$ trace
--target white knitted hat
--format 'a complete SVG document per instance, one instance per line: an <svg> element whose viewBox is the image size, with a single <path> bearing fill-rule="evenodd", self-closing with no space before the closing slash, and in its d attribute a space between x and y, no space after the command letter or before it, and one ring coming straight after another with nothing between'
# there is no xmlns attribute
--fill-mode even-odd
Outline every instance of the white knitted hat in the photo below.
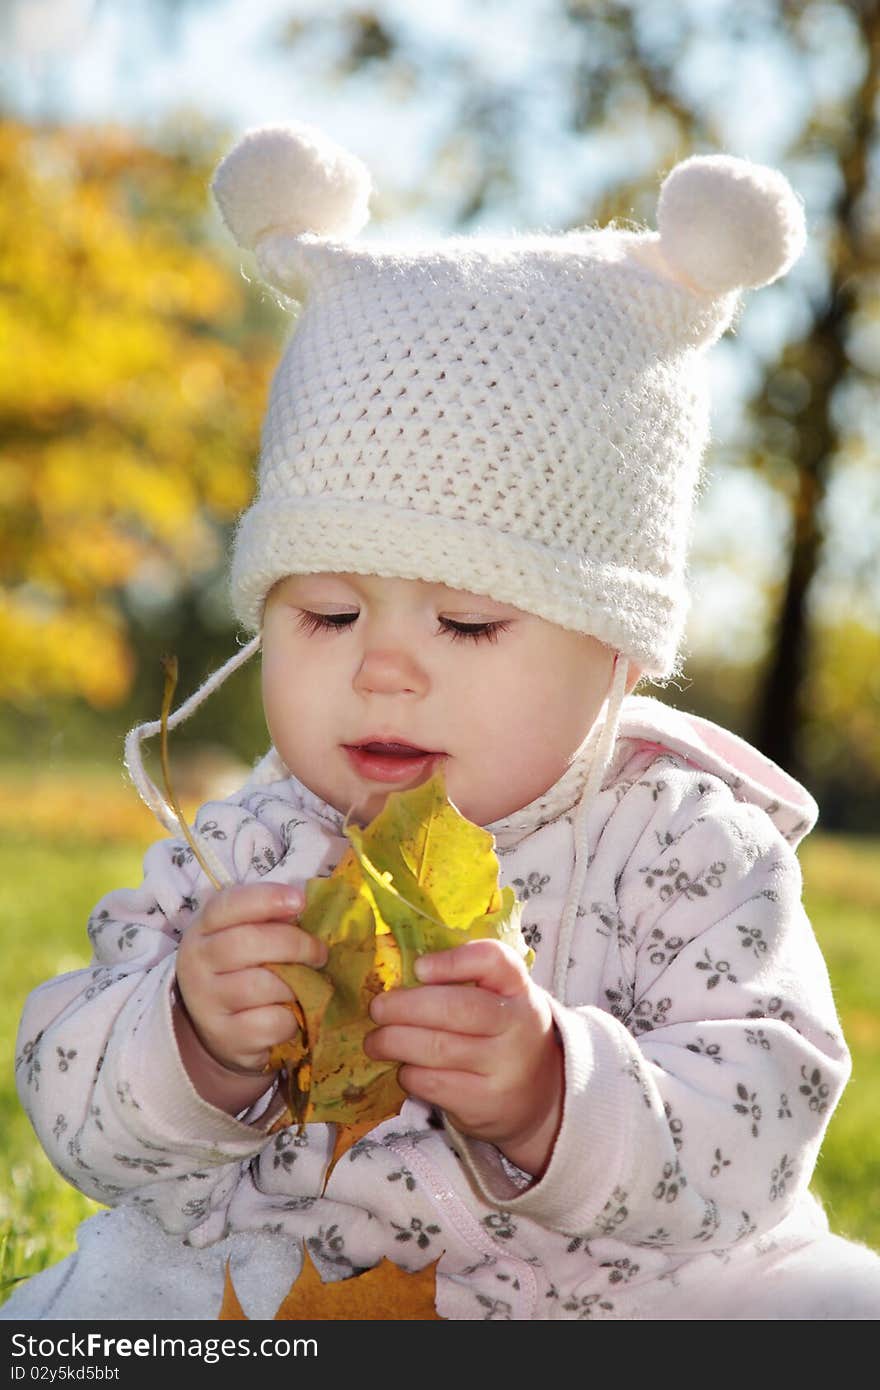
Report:
<svg viewBox="0 0 880 1390"><path fill-rule="evenodd" d="M265 280L304 305L273 382L264 428L257 498L239 522L230 579L237 616L256 631L269 588L286 574L331 571L424 579L490 596L609 643L651 676L673 673L687 611L686 563L696 485L708 430L708 399L702 372L704 351L729 325L743 289L768 284L789 268L803 248L803 206L780 172L727 156L692 157L675 167L661 187L657 232L608 229L492 238L458 237L415 245L352 241L367 220L371 178L361 162L309 125L251 131L220 163L212 186L223 217L240 244L253 249Z"/></svg>

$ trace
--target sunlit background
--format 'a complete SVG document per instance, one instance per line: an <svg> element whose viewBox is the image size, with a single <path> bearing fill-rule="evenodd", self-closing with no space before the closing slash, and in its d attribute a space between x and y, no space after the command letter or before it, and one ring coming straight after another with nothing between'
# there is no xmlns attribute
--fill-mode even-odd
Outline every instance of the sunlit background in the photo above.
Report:
<svg viewBox="0 0 880 1390"><path fill-rule="evenodd" d="M233 518L248 501L268 380L290 320L222 230L205 192L214 161L247 126L299 118L316 123L370 166L376 190L365 238L560 229L618 218L652 224L661 175L689 153L722 150L781 166L806 202L809 250L785 281L750 297L735 330L713 351L714 433L692 555L693 602L684 675L657 695L735 728L805 783L822 806L821 832L805 846L808 896L859 1066L819 1169L824 1192L854 1232L880 1243L880 1160L874 1143L880 1076L880 778L880 469L876 444L880 366L880 4L786 0L456 0L362 4L332 0L0 0L0 823L2 863L12 905L2 924L14 994L5 1028L12 1039L22 994L41 978L85 960L84 916L104 890L137 877L139 852L156 830L120 771L123 731L160 710L162 653L178 653L184 694L234 651L237 635L226 600L225 559ZM266 746L254 670L237 676L174 741L181 794L191 802L228 785ZM34 1269L58 1252L42 1233L48 1203L62 1247L82 1209L34 1156L11 1090L8 1097L10 1270Z"/></svg>
<svg viewBox="0 0 880 1390"><path fill-rule="evenodd" d="M377 189L366 237L567 227L620 216L652 222L659 176L682 155L719 148L783 166L806 201L812 243L787 280L749 299L739 326L712 355L716 439L696 534L687 676L671 697L733 725L806 781L822 800L828 827L868 829L880 811L880 566L880 479L873 442L880 332L877 323L876 72L870 60L874 5L789 3L578 3L574 0L456 0L433 4L202 0L1 0L0 88L4 127L2 443L7 661L0 688L11 700L8 742L52 733L54 751L77 751L92 732L88 709L101 708L104 736L156 702L156 646L186 630L192 682L231 646L222 563L230 519L247 498L262 399L286 320L222 234L203 190L213 159L248 125L300 117L315 122L368 163ZM239 757L256 755L259 718L246 717L233 741ZM243 677L235 701L254 706ZM75 716L54 701L78 696Z"/></svg>

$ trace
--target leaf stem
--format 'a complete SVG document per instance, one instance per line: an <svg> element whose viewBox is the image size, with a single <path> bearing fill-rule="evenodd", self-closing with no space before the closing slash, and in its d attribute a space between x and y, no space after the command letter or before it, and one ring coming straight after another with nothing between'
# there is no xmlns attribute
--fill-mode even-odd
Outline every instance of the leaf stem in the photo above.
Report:
<svg viewBox="0 0 880 1390"><path fill-rule="evenodd" d="M202 869L216 890L223 886L209 867L184 817L173 788L168 750L168 720L172 701L178 678L178 661L175 655L162 656L162 665L165 675L161 716L160 743L160 757L166 797L176 817L182 833Z"/></svg>

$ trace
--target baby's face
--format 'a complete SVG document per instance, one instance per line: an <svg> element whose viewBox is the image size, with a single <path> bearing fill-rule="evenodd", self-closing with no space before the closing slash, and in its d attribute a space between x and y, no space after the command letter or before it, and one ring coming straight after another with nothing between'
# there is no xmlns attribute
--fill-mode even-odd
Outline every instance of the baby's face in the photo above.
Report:
<svg viewBox="0 0 880 1390"><path fill-rule="evenodd" d="M380 811L388 793L421 784L442 764L449 797L465 817L484 826L526 805L558 780L593 724L609 688L614 654L600 642L494 600L424 581L343 574L286 577L270 592L264 615L262 673L264 710L275 748L296 777L335 808L364 824ZM364 747L379 744L411 745L413 754L400 757L400 750Z"/></svg>

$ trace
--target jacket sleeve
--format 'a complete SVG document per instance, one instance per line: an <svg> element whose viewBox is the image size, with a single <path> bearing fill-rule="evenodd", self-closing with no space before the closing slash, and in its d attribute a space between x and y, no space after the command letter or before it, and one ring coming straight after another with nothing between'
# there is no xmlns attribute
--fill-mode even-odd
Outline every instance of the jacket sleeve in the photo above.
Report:
<svg viewBox="0 0 880 1390"><path fill-rule="evenodd" d="M809 1184L824 1130L849 1074L850 1059L839 1032L827 970L801 903L801 875L795 854L762 809L737 801L726 783L688 768L661 763L628 790L613 813L625 834L606 826L595 852L596 868L613 843L626 849L604 881L615 883L613 903L582 900L578 931L613 933L602 1003L553 1007L565 1054L566 1095L560 1132L546 1172L527 1187L482 1146L469 1145L468 1160L484 1196L553 1229L592 1238L605 1235L646 1247L687 1250L728 1246L778 1224Z"/></svg>
<svg viewBox="0 0 880 1390"><path fill-rule="evenodd" d="M178 1054L171 1015L178 940L213 889L185 842L168 840L152 845L144 860L144 879L139 889L114 891L100 901L87 924L94 951L90 966L43 983L26 1001L17 1044L16 1077L20 1099L51 1162L66 1179L89 1196L112 1206L127 1196L155 1211L169 1230L190 1230L227 1202L245 1164L263 1145L274 1111L271 1089L248 1111L235 1118L206 1103L193 1087ZM276 862L284 847L261 844L272 835L236 804L218 803L201 808L196 833L207 834L236 879L244 877L257 852L267 851L265 862Z"/></svg>

